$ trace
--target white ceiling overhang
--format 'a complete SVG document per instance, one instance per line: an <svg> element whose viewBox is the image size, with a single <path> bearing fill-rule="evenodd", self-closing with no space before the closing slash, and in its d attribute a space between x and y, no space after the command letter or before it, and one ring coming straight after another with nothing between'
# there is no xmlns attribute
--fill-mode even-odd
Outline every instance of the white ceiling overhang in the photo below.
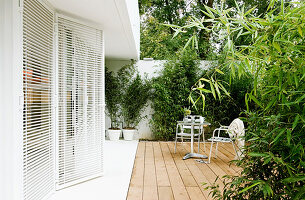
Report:
<svg viewBox="0 0 305 200"><path fill-rule="evenodd" d="M47 0L58 12L86 20L98 25L104 31L105 47L105 55L106 59L117 59L121 60L138 59L139 57L140 32L138 2L137 0Z"/></svg>

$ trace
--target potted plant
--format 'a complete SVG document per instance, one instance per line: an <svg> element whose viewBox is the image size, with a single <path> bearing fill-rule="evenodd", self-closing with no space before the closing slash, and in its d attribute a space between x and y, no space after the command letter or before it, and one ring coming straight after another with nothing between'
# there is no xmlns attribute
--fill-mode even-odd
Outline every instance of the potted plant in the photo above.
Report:
<svg viewBox="0 0 305 200"><path fill-rule="evenodd" d="M141 113L148 100L150 90L149 81L146 79L148 78L142 79L141 76L137 73L135 77L130 79L131 80L127 86L125 84L126 88L122 93L122 98L121 107L123 122L124 120L123 135L125 140L133 140L135 132L136 132L136 127L142 118Z"/></svg>
<svg viewBox="0 0 305 200"><path fill-rule="evenodd" d="M118 78L114 75L114 73L105 68L105 92L106 110L107 114L110 118L111 122L111 126L108 130L109 139L115 141L115 140L119 140L121 133L119 116L120 106L120 100L121 91Z"/></svg>

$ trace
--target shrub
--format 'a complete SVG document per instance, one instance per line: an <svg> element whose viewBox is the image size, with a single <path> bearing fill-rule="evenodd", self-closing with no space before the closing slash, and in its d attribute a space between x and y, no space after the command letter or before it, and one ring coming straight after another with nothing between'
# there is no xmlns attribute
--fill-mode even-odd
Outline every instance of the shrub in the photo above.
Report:
<svg viewBox="0 0 305 200"><path fill-rule="evenodd" d="M131 78L131 83L127 86L126 91L123 92L122 97L121 108L122 106L122 115L124 122L124 128L135 128L143 117L141 112L142 112L144 108L147 103L150 92L151 86L147 78L143 79L141 77L138 73L135 78Z"/></svg>
<svg viewBox="0 0 305 200"><path fill-rule="evenodd" d="M222 81L226 85L226 89L231 96L225 95L219 100L214 98L212 93L205 94L205 107L203 113L207 120L212 123L212 127L219 127L219 125L228 125L236 118L240 117L242 112L246 111L245 95L253 89L253 76L249 73L243 75L239 78L232 79L230 69L224 68L220 70L225 74L218 74L217 79L218 81ZM210 74L214 72L215 68L211 68L203 73L202 77L209 78ZM198 109L201 107L200 103L203 103L199 101L197 104ZM205 87L210 90L209 86Z"/></svg>
<svg viewBox="0 0 305 200"><path fill-rule="evenodd" d="M163 69L160 73L158 77L153 80L152 89L153 87L152 102L152 108L154 111L151 121L151 128L154 135L156 139L165 140L171 140L174 136L176 125L176 121L183 118L184 112L183 107L189 107L188 96L191 88L198 78L199 65L196 54L193 52L186 51L181 56L174 58L166 63L165 64Z"/></svg>
<svg viewBox="0 0 305 200"><path fill-rule="evenodd" d="M118 129L120 126L120 119L119 121L120 116L119 111L120 111L121 91L121 90L118 79L113 72L109 71L107 67L105 69L105 97L106 107L106 111L110 118L111 122L111 129Z"/></svg>

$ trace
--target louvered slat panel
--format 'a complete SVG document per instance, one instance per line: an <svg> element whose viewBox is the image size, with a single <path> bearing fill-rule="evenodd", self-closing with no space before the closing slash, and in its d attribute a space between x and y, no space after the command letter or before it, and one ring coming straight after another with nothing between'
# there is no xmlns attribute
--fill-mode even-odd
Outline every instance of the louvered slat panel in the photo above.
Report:
<svg viewBox="0 0 305 200"><path fill-rule="evenodd" d="M40 200L46 197L54 190L54 166L53 151L54 147L53 142L53 122L52 117L54 116L52 99L54 82L53 77L53 13L38 0L23 0L23 11L23 75L24 107L23 116L23 155L24 164L23 162L24 200Z"/></svg>
<svg viewBox="0 0 305 200"><path fill-rule="evenodd" d="M103 40L101 31L79 23L70 20L63 17L58 17L58 96L59 100L58 109L58 153L58 189L101 175L102 171L103 120L103 115L100 106L103 99L102 89L103 69L102 61L103 55Z"/></svg>

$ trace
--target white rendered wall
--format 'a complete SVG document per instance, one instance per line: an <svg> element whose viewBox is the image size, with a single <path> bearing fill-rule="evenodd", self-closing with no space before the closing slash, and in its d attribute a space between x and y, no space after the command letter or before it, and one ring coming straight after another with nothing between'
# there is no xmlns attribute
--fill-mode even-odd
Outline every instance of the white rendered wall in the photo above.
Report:
<svg viewBox="0 0 305 200"><path fill-rule="evenodd" d="M22 200L22 168L23 164L22 159L22 110L23 108L22 89L22 29L21 12L19 12L19 0L0 0L0 200Z"/></svg>
<svg viewBox="0 0 305 200"><path fill-rule="evenodd" d="M139 7L138 0L126 0L127 9L130 17L131 26L133 34L133 35L138 53L140 53L140 24Z"/></svg>
<svg viewBox="0 0 305 200"><path fill-rule="evenodd" d="M159 74L163 67L166 62L166 60L155 60L149 61L139 60L136 64L138 70L141 76L147 75L149 79L150 78L157 77ZM149 102L147 106L144 110L142 114L143 118L145 116L147 117L142 119L138 126L138 132L140 134L136 136L136 139L140 138L141 139L154 139L153 135L151 131L149 122L153 113L153 111L151 108L151 103ZM110 70L114 72L116 72L122 67L125 65L130 63L130 61L120 60L106 60L106 64L105 66ZM210 61L200 61L200 68L203 70L208 68L212 65ZM108 116L106 116L106 131L110 126L110 120Z"/></svg>

